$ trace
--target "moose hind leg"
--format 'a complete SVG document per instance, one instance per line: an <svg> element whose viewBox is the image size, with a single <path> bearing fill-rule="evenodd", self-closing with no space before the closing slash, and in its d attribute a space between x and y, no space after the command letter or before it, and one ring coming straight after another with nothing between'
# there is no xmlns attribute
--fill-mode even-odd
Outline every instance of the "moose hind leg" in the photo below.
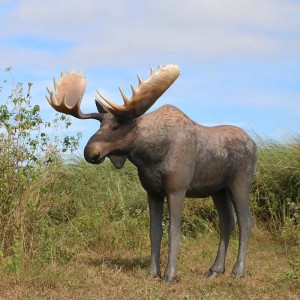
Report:
<svg viewBox="0 0 300 300"><path fill-rule="evenodd" d="M220 274L225 272L225 259L229 241L233 228L235 224L235 221L233 213L233 209L228 189L225 189L212 196L213 200L219 216L219 222L220 238L217 255L215 260L208 272L205 276L211 278L215 278Z"/></svg>
<svg viewBox="0 0 300 300"><path fill-rule="evenodd" d="M236 212L239 230L239 248L238 253L237 260L233 268L231 276L236 277L240 277L240 278L245 276L245 268L246 258L249 240L251 228L253 223L253 220L250 212L249 201L249 188L244 186L241 184L236 184L231 188L231 192L232 196L231 198Z"/></svg>

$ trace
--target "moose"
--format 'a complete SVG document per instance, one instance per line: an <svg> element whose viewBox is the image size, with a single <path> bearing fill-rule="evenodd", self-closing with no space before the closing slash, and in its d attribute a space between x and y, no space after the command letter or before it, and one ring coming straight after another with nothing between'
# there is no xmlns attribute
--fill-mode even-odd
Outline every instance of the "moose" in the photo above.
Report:
<svg viewBox="0 0 300 300"><path fill-rule="evenodd" d="M185 197L196 198L212 197L219 216L220 239L217 254L214 262L205 276L213 279L225 271L225 258L231 233L237 219L239 230L239 246L237 259L231 274L235 277L245 277L245 263L251 227L253 222L249 207L249 188L253 179L257 157L257 149L253 140L240 128L228 125L211 127L201 126L186 116L182 111L171 105L165 105L150 113L144 114L180 75L180 68L175 65L159 66L155 73L151 67L151 76L144 82L138 74L139 84L135 89L132 84L132 98L127 98L119 86L125 105L117 105L103 95L97 90L96 103L98 113L85 114L81 112L80 105L88 79L82 77L82 72L77 74L74 70L62 75L58 84L54 76L55 94L47 87L49 93L46 97L51 106L58 112L68 114L80 119L95 119L101 122L100 129L90 138L84 150L85 161L94 164L101 164L107 157L117 169L122 168L127 159L137 167L139 179L148 196L150 215L150 229L151 255L148 277L161 277L160 264L160 254L162 234L162 218L164 199L166 197L169 215L169 243L168 262L162 280L167 283L177 279L177 265L181 228L181 217Z"/></svg>

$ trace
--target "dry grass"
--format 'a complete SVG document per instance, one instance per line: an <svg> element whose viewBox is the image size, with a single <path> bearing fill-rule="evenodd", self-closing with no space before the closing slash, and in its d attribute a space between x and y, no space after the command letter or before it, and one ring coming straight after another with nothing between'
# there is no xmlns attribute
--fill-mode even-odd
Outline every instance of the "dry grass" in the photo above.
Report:
<svg viewBox="0 0 300 300"><path fill-rule="evenodd" d="M183 238L181 244L178 270L181 278L179 282L164 285L159 279L146 279L146 271L149 260L148 245L143 245L138 248L127 247L121 244L117 247L112 244L100 244L91 249L87 249L67 264L63 265L55 264L49 265L38 272L33 268L28 269L17 277L13 276L2 275L0 286L0 299L300 299L300 287L299 280L287 278L286 273L289 269L288 260L294 255L297 248L288 248L273 239L267 234L257 229L254 228L248 254L247 277L241 280L231 278L230 274L237 252L237 240L232 238L227 258L227 270L225 274L214 280L204 278L203 274L208 270L213 261L217 247L218 239L216 235L210 234L198 239ZM167 255L167 243L164 239L162 253L162 265L164 268Z"/></svg>

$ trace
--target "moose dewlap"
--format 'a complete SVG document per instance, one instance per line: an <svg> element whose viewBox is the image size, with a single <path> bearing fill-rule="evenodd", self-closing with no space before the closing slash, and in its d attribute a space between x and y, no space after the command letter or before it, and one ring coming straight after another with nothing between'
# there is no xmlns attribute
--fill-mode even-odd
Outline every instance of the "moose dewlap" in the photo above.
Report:
<svg viewBox="0 0 300 300"><path fill-rule="evenodd" d="M141 183L148 195L150 215L151 262L148 271L150 277L161 276L159 260L162 235L162 216L164 200L166 196L169 213L169 248L168 263L162 279L167 283L177 278L177 263L182 211L185 197L204 197L211 196L218 212L220 223L220 240L216 259L206 275L213 278L225 272L225 258L230 236L235 223L233 212L234 206L239 228L239 249L237 259L232 271L233 276L241 277L245 276L245 263L252 220L249 208L249 188L253 179L257 157L257 149L255 143L242 129L232 126L205 127L198 124L187 117L182 111L171 105L165 105L150 113L144 114L181 74L177 65L168 65L164 68L160 66L155 73L152 68L150 77L144 82L139 76L139 86L135 89L131 84L132 96L129 100L120 89L124 102L123 106L117 105L97 91L96 104L98 113L85 114L81 112L80 105L88 79L73 71L63 75L58 84L54 78L55 94L47 87L50 96L46 96L51 106L57 111L68 114L80 119L98 119L101 123L101 127L89 140L84 151L84 157L88 163L100 164L107 156L116 168L122 168L127 158L137 167Z"/></svg>

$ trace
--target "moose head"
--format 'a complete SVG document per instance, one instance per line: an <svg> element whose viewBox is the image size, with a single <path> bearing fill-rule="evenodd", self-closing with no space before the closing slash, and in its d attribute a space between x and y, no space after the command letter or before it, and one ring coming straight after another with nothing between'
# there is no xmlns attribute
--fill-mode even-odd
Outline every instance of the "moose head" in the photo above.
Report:
<svg viewBox="0 0 300 300"><path fill-rule="evenodd" d="M81 101L84 94L87 82L87 78L82 78L82 73L76 74L74 70L64 75L63 72L59 84L54 77L55 94L47 87L50 97L46 95L47 100L54 109L59 112L71 115L80 119L95 119L100 121L101 125L100 129L91 137L86 146L84 152L84 156L87 162L94 164L102 163L107 156L110 159L116 168L122 168L128 156L134 140L136 123L138 118L144 114L169 87L170 87L180 74L179 66L173 65L167 65L164 69L160 64L156 73L151 67L151 76L144 82L138 73L139 86L135 89L131 83L132 95L131 99L127 98L121 88L119 87L124 102L123 106L117 105L103 95L97 89L96 104L98 113L93 113L85 114L81 112L80 107Z"/></svg>

